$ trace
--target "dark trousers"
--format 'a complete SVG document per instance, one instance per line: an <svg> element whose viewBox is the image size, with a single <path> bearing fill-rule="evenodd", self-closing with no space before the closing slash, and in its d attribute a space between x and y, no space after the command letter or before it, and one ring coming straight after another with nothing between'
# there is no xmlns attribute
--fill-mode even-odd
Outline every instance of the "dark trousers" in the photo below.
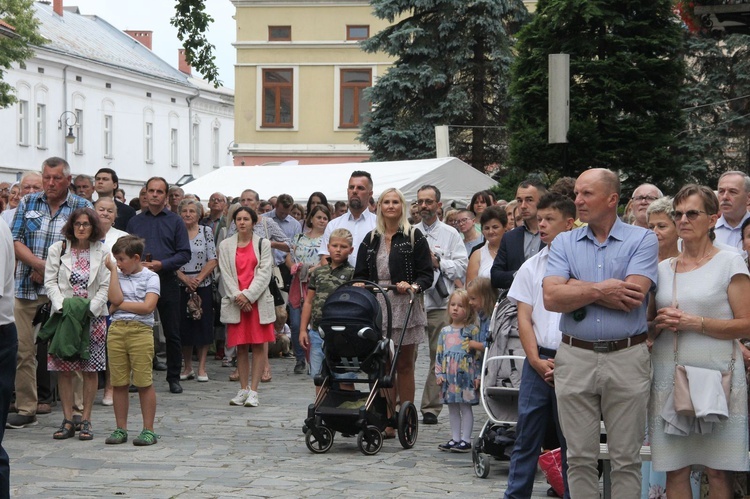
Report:
<svg viewBox="0 0 750 499"><path fill-rule="evenodd" d="M301 319L301 308L295 308L290 305L289 308L289 323L291 331L291 340L295 357L297 361L304 361L306 357L306 353L299 341L299 331Z"/></svg>
<svg viewBox="0 0 750 499"><path fill-rule="evenodd" d="M18 350L18 341L15 323L0 326L0 498L6 498L10 497L9 491L10 487L10 475L9 456L2 446L2 442L10 404L15 383L17 348Z"/></svg>
<svg viewBox="0 0 750 499"><path fill-rule="evenodd" d="M179 311L180 299L180 295L177 277L173 273L169 275L165 274L160 274L160 296L157 304L157 308L159 312L161 324L165 336L166 344L167 382L179 382L182 365L182 361L181 340L179 328L180 318L179 314L186 311Z"/></svg>
<svg viewBox="0 0 750 499"><path fill-rule="evenodd" d="M36 354L37 360L37 367L36 371L37 381L37 400L39 404L43 403L50 404L55 400L53 392L55 385L57 384L52 382L52 376L47 367L48 348L46 342L41 342L37 343L37 350Z"/></svg>
<svg viewBox="0 0 750 499"><path fill-rule="evenodd" d="M531 497L539 457L547 429L550 424L554 423L560 442L566 497L570 498L567 483L567 446L559 424L555 391L531 366L526 359L523 365L522 379L519 391L518 410L519 414L516 430L516 439L511 458L508 481L508 487L505 493L505 499L519 499ZM539 355L543 360L550 357Z"/></svg>

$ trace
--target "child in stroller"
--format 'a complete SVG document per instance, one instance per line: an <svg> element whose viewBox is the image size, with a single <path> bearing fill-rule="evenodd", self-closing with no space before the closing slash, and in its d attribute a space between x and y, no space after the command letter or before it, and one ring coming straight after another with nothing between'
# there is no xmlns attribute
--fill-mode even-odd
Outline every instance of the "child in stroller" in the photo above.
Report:
<svg viewBox="0 0 750 499"><path fill-rule="evenodd" d="M389 388L393 387L395 367L401 346L402 328L394 347L392 339L392 329L389 318L383 336L382 329L382 313L373 292L384 293L386 306L390 313L390 303L385 293L396 286L383 287L368 281L356 280L342 285L328 297L323 307L320 332L324 342L324 362L320 373L314 379L315 384L320 387L315 402L308 407L308 415L303 428L308 449L315 453L325 453L331 448L336 430L345 436L357 435L358 448L366 455L375 455L382 447L384 429L397 426L399 441L404 448L410 448L415 444L418 431L418 417L416 407L410 402L403 403L398 412ZM351 385L367 386L367 390L349 389ZM358 282L364 283L365 287L351 286ZM414 294L410 291L410 301L414 300Z"/></svg>

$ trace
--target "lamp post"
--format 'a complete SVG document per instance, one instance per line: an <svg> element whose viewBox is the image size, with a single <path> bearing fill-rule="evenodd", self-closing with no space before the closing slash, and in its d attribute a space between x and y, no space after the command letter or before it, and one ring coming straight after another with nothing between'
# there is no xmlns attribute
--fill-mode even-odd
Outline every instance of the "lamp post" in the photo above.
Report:
<svg viewBox="0 0 750 499"><path fill-rule="evenodd" d="M78 119L76 113L69 111L64 111L60 116L58 120L58 130L62 130L63 126L67 127L67 133L65 136L65 140L67 144L73 144L77 138L73 132L73 127L78 126ZM65 158L67 161L67 145L65 148Z"/></svg>

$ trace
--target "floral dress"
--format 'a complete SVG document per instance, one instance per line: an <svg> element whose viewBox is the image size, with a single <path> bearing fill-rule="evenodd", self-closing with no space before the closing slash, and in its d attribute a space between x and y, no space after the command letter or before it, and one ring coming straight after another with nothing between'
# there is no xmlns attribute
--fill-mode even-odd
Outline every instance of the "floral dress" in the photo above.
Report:
<svg viewBox="0 0 750 499"><path fill-rule="evenodd" d="M478 392L473 384L479 377L481 370L480 356L477 352L471 353L464 349L464 341L468 340L475 341L480 341L480 329L474 324L459 328L449 325L442 329L438 338L437 353L435 367L435 374L437 379L442 379L441 392L444 404L463 403L474 405L479 403Z"/></svg>
<svg viewBox="0 0 750 499"><path fill-rule="evenodd" d="M49 371L60 371L67 372L76 371L93 372L105 370L106 362L105 352L106 340L106 316L90 318L90 359L68 360L49 355L47 361L47 367ZM72 266L70 280L74 297L89 298L87 290L90 272L90 253L89 249L82 250L78 249L72 249Z"/></svg>

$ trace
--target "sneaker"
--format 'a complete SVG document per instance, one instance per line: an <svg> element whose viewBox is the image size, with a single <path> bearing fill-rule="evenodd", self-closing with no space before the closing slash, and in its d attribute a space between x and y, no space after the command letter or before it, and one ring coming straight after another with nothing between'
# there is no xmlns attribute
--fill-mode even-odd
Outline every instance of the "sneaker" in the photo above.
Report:
<svg viewBox="0 0 750 499"><path fill-rule="evenodd" d="M258 395L257 391L249 390L249 393L244 404L245 407L257 407L259 406L259 402Z"/></svg>
<svg viewBox="0 0 750 499"><path fill-rule="evenodd" d="M232 360L230 359L225 358L222 362L222 367L234 367L234 364Z"/></svg>
<svg viewBox="0 0 750 499"><path fill-rule="evenodd" d="M294 369L294 374L304 374L306 370L306 365L305 360L301 359L298 359L296 363Z"/></svg>
<svg viewBox="0 0 750 499"><path fill-rule="evenodd" d="M250 393L250 389L240 389L235 397L230 400L230 405L236 406L240 406L244 405Z"/></svg>
<svg viewBox="0 0 750 499"><path fill-rule="evenodd" d="M462 441L456 445L452 448L450 450L451 452L462 453L467 453L471 451L471 444L465 441Z"/></svg>
<svg viewBox="0 0 750 499"><path fill-rule="evenodd" d="M135 446L147 446L156 444L159 436L152 431L151 430L143 429L139 436L132 441Z"/></svg>
<svg viewBox="0 0 750 499"><path fill-rule="evenodd" d="M459 444L455 442L455 441L451 439L451 440L443 444L439 444L438 447L441 451L449 451L451 450Z"/></svg>
<svg viewBox="0 0 750 499"><path fill-rule="evenodd" d="M128 438L127 431L123 429L118 427L117 429L113 431L111 435L105 440L105 444L121 444L127 442Z"/></svg>
<svg viewBox="0 0 750 499"><path fill-rule="evenodd" d="M12 414L9 414L7 420L6 424L6 428L13 429L20 429L35 425L37 424L37 419L35 415L30 416L26 416L16 413Z"/></svg>

